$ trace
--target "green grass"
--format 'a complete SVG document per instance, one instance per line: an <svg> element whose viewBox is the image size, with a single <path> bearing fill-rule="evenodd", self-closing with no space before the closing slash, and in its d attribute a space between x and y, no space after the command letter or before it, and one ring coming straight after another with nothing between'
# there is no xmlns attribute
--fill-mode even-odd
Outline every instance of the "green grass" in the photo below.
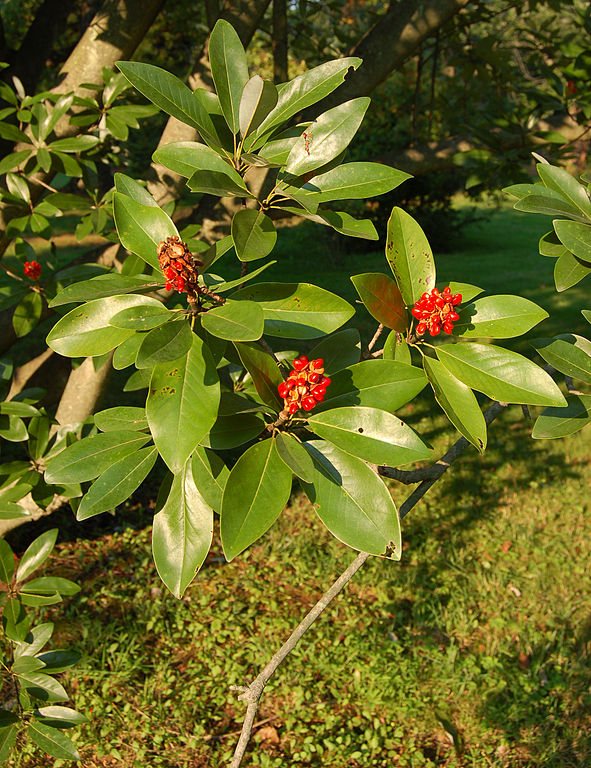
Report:
<svg viewBox="0 0 591 768"><path fill-rule="evenodd" d="M373 557L298 646L265 690L246 766L278 767L355 768L400 766L581 768L591 764L591 695L589 684L591 641L591 522L589 498L591 429L563 441L532 441L521 408L513 406L491 426L489 447L483 458L470 448L403 523L403 560L398 564ZM64 529L82 538L62 542L47 572L81 579L84 591L66 605L44 608L43 616L56 622L56 647L72 645L83 653L82 662L63 680L77 708L89 714L92 722L74 733L85 768L221 768L228 765L245 709L228 686L247 683L355 554L327 534L303 495L295 491L289 506L269 534L229 565L224 565L217 531L210 560L180 603L160 583L150 556L150 504L139 501L122 508L106 533L97 520ZM437 263L441 277L477 283L488 290L520 293L559 313L536 335L586 328L580 313L583 289L572 288L565 296L552 293L551 262L537 255L537 237L545 231L545 222L501 209L486 222L467 228L463 250L445 256ZM315 230L300 228L281 231L275 276L293 280L303 273L325 288L349 290L348 273L387 269L382 254L345 254L325 259ZM455 436L427 393L400 414L442 453ZM23 768L47 768L61 764L29 749L13 765ZM399 504L410 489L392 482L392 494ZM454 748L445 727L459 734Z"/></svg>

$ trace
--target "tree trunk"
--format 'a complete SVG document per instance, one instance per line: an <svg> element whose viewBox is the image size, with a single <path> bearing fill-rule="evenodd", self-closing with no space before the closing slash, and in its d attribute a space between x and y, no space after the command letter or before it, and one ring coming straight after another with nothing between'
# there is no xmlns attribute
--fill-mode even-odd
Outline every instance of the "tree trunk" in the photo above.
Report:
<svg viewBox="0 0 591 768"><path fill-rule="evenodd" d="M272 40L273 62L274 83L277 84L288 80L288 36L287 13L287 4L286 0L273 0L273 35Z"/></svg>

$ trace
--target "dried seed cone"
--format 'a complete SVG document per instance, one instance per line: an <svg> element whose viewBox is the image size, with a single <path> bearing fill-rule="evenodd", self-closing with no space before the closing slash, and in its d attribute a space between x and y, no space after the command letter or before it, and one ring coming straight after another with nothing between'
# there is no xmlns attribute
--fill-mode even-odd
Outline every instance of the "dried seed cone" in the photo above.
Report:
<svg viewBox="0 0 591 768"><path fill-rule="evenodd" d="M174 289L180 292L185 292L192 297L198 293L198 267L203 266L202 262L194 258L187 245L176 236L172 236L159 243L157 250L157 254L160 265L166 280L165 288L169 290Z"/></svg>

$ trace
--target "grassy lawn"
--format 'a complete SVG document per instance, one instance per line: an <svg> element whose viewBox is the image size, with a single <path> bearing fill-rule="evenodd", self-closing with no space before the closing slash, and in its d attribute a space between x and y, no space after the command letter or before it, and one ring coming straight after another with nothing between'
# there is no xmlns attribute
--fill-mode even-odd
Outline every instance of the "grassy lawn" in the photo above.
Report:
<svg viewBox="0 0 591 768"><path fill-rule="evenodd" d="M245 765L277 767L354 768L402 766L582 768L591 764L591 693L589 685L591 642L591 521L589 500L591 429L562 441L531 441L531 425L515 405L491 425L489 447L483 458L470 448L404 522L402 563L371 558L286 662L264 692L255 737ZM69 643L83 653L82 661L63 681L77 708L89 715L90 723L74 733L85 768L221 768L228 765L245 710L228 686L248 682L355 554L326 533L304 496L295 487L289 506L268 535L229 565L224 563L217 533L208 563L180 603L162 587L150 557L150 523L153 507L149 492L111 518L107 515L74 526L65 512L58 520L65 533L46 572L80 579L84 590L64 606L49 606L41 614L56 623L55 648ZM559 295L552 288L553 261L537 256L537 238L548 229L548 221L503 209L465 230L462 248L438 260L440 278L477 283L489 291L525 295L556 314L533 332L536 337L567 330L585 333L583 284ZM309 276L310 281L354 299L349 273L388 270L382 253L332 253L315 228L299 227L280 230L277 264L266 273L269 279ZM427 392L400 414L441 452L456 438ZM28 748L12 765L21 768L47 768L63 764ZM399 504L411 489L392 482L392 494ZM366 339L374 328L367 317L363 326ZM26 533L20 532L12 541L23 546Z"/></svg>

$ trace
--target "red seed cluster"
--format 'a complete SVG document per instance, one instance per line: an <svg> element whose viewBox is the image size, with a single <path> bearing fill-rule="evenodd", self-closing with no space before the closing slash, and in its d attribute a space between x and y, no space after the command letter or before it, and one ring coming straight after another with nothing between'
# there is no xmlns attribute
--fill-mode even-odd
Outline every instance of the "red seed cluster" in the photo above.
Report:
<svg viewBox="0 0 591 768"><path fill-rule="evenodd" d="M284 399L284 408L289 414L293 414L301 408L308 412L324 399L326 389L332 380L324 375L324 362L321 358L310 361L304 354L293 361L294 370L290 373L287 379L278 386L279 395Z"/></svg>
<svg viewBox="0 0 591 768"><path fill-rule="evenodd" d="M411 311L413 316L419 320L416 329L416 334L421 337L428 330L432 336L439 335L441 328L447 334L451 334L453 330L453 323L459 319L459 315L453 309L462 302L462 295L458 293L452 296L449 285L440 293L437 288L433 288L430 293L424 293L420 299L415 303Z"/></svg>
<svg viewBox="0 0 591 768"><path fill-rule="evenodd" d="M204 264L200 261L194 258L186 244L174 235L159 243L157 250L157 254L161 268L166 279L165 288L169 290L173 289L193 295L197 292L198 280L198 267Z"/></svg>
<svg viewBox="0 0 591 768"><path fill-rule="evenodd" d="M24 275L34 281L38 281L41 275L42 267L39 263L34 260L32 261L26 261L24 265Z"/></svg>

